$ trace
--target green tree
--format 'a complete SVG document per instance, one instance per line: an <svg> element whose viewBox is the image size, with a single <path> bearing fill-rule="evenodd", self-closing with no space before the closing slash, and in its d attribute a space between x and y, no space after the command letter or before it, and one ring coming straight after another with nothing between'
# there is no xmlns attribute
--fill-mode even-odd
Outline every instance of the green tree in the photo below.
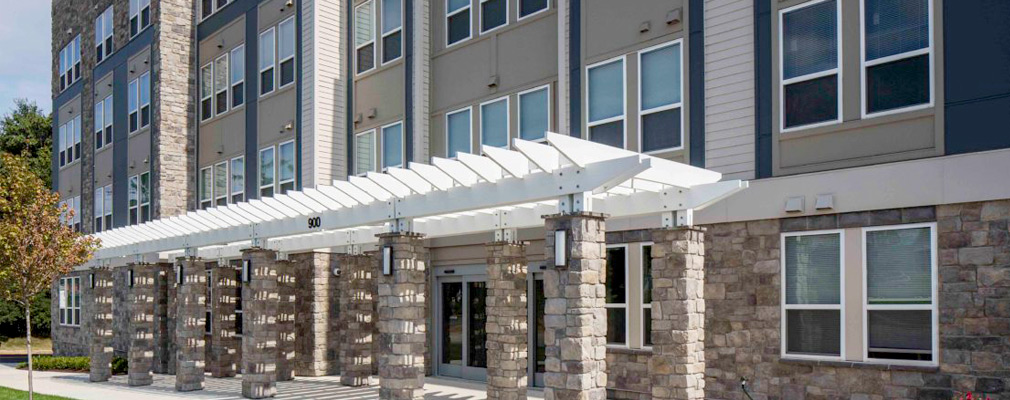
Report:
<svg viewBox="0 0 1010 400"><path fill-rule="evenodd" d="M52 135L52 116L44 113L37 104L26 99L16 99L13 108L0 119L0 152L14 155L24 158L27 162L31 171L44 182L45 187L51 187L52 149L53 144Z"/></svg>
<svg viewBox="0 0 1010 400"><path fill-rule="evenodd" d="M19 304L25 311L26 336L28 359L29 400L33 399L32 372L31 325L32 299L44 292L55 279L89 260L98 244L97 239L75 232L68 224L74 212L59 204L59 195L49 190L38 177L30 172L29 163L19 157L0 153L0 298Z"/></svg>

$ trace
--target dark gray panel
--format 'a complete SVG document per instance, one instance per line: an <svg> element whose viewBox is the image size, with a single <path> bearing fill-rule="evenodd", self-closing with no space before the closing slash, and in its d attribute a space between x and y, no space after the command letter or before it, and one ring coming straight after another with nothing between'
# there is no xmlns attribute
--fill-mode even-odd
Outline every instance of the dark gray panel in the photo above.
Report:
<svg viewBox="0 0 1010 400"><path fill-rule="evenodd" d="M581 88L582 84L581 77L582 66L581 41L581 0L570 0L569 7L569 41L568 45L569 53L569 99L581 99ZM581 118L582 101L571 101L569 105L569 117L570 135L578 137L581 137L582 117Z"/></svg>
<svg viewBox="0 0 1010 400"><path fill-rule="evenodd" d="M127 58L124 57L116 67L113 73L114 118L113 137L113 227L121 227L128 224L128 207L122 206L128 204L128 131L127 127L128 109L128 69ZM154 29L149 29L144 32L150 32Z"/></svg>
<svg viewBox="0 0 1010 400"><path fill-rule="evenodd" d="M755 99L756 147L756 178L766 178L772 176L772 96L771 80L772 76L771 41L771 2L767 0L754 0L755 15L755 82L756 94Z"/></svg>
<svg viewBox="0 0 1010 400"><path fill-rule="evenodd" d="M254 14L259 3L266 0L239 0L233 1L222 9L209 17L198 24L197 31L197 42L202 41L217 31L243 15L247 15L251 10Z"/></svg>
<svg viewBox="0 0 1010 400"><path fill-rule="evenodd" d="M688 16L689 36L688 40L689 62L688 71L690 84L689 89L689 125L688 130L690 147L689 152L689 161L691 165L704 168L705 164L705 98L704 89L705 85L704 30L704 17L703 12L704 0L690 0L688 7Z"/></svg>
<svg viewBox="0 0 1010 400"><path fill-rule="evenodd" d="M400 34L403 35L405 54L405 83L404 87L405 91L404 124L405 160L404 167L409 162L413 161L413 106L413 70L414 60L412 31L414 22L413 15L413 0L404 0L404 10L402 14L404 18L404 27Z"/></svg>
<svg viewBox="0 0 1010 400"><path fill-rule="evenodd" d="M246 199L258 198L258 121L257 117L258 103L259 79L248 79L248 77L259 77L257 51L251 51L247 49L258 49L258 14L254 2L248 1L252 5L246 11L246 75L245 136L245 185Z"/></svg>

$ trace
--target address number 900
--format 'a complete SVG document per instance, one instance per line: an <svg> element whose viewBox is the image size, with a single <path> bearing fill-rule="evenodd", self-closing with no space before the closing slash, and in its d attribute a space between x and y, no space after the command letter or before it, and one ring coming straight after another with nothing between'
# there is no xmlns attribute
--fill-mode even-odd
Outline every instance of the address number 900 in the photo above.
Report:
<svg viewBox="0 0 1010 400"><path fill-rule="evenodd" d="M312 217L308 218L308 228L313 229L320 228L321 226L321 217L316 216L318 217Z"/></svg>

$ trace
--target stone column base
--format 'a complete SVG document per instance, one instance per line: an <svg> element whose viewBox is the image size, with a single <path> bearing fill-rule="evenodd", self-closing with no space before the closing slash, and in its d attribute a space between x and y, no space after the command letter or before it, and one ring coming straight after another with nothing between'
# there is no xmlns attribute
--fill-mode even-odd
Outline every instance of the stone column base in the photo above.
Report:
<svg viewBox="0 0 1010 400"><path fill-rule="evenodd" d="M96 269L91 272L94 278L95 287L90 289L90 278L84 281L85 292L90 294L84 300L92 305L91 319L89 329L91 340L89 344L89 355L90 359L89 378L90 382L102 382L107 381L112 377L111 362L113 355L113 314L114 278L110 270L104 269Z"/></svg>
<svg viewBox="0 0 1010 400"><path fill-rule="evenodd" d="M489 400L512 400L527 399L528 324L527 305L527 268L524 245L506 242L487 244L487 296L486 301L487 325L487 395Z"/></svg>
<svg viewBox="0 0 1010 400"><path fill-rule="evenodd" d="M340 348L341 384L348 386L363 386L375 384L372 378L372 371L376 355L372 352L376 319L375 306L377 295L377 285L376 276L379 272L377 259L372 255L344 255L339 258L340 272L340 319L344 337Z"/></svg>
<svg viewBox="0 0 1010 400"><path fill-rule="evenodd" d="M130 346L128 354L128 386L144 386L153 384L152 370L155 347L154 339L155 323L155 280L158 276L154 265L148 264L132 264L128 268L133 271L133 281L129 289L130 333Z"/></svg>
<svg viewBox="0 0 1010 400"><path fill-rule="evenodd" d="M426 337L427 249L424 245L422 235L414 233L391 233L379 235L380 247L392 246L393 260L392 275L379 275L378 298L379 353L380 399L410 400L423 398L425 366ZM382 274L377 264L376 273Z"/></svg>

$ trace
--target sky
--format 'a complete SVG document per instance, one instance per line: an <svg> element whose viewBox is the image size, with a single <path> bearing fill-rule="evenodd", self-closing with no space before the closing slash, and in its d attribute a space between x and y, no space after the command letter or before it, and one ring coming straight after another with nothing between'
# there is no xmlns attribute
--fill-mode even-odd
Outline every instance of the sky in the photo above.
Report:
<svg viewBox="0 0 1010 400"><path fill-rule="evenodd" d="M0 115L10 112L16 98L26 98L37 103L44 111L50 111L52 106L51 91L51 0L2 0L3 10L0 14Z"/></svg>

